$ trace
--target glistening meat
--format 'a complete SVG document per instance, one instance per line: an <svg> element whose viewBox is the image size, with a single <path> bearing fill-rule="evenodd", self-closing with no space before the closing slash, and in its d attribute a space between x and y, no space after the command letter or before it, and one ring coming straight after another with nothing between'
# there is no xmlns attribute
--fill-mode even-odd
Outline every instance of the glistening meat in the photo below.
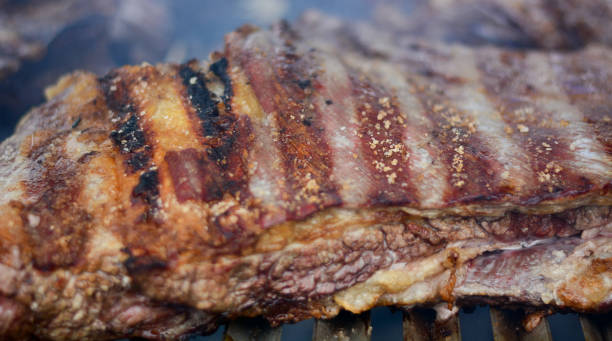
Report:
<svg viewBox="0 0 612 341"><path fill-rule="evenodd" d="M223 321L241 316L264 316L273 323L334 316L343 308L357 313L381 304L397 306L480 303L590 312L609 311L612 303L612 154L611 89L612 55L607 47L593 46L577 52L525 52L489 47L471 48L420 41L361 24L353 25L312 13L292 27L284 22L267 31L247 26L227 35L224 51L212 55L210 62L131 66L116 69L102 78L80 71L67 76L47 91L48 103L32 110L0 149L0 334L6 339L108 339L137 336L154 339L170 339L193 332L212 331Z"/></svg>

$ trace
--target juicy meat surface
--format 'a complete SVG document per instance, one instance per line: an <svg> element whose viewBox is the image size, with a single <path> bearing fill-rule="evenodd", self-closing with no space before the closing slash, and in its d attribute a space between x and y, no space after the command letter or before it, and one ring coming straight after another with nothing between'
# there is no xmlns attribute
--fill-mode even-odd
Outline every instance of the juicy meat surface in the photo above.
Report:
<svg viewBox="0 0 612 341"><path fill-rule="evenodd" d="M379 305L407 306L442 302L488 302L593 312L610 310L612 299L612 154L611 89L612 55L607 47L595 46L576 52L531 52L428 43L411 38L396 40L391 33L360 24L350 25L311 12L292 28L284 22L267 31L247 26L227 35L224 52L214 54L210 62L131 66L116 69L102 78L80 71L67 76L47 91L48 103L32 110L0 149L0 336L18 339L30 334L43 339L109 339L126 336L169 339L188 333L210 331L227 318L262 315L275 323L335 315L342 308L357 312Z"/></svg>

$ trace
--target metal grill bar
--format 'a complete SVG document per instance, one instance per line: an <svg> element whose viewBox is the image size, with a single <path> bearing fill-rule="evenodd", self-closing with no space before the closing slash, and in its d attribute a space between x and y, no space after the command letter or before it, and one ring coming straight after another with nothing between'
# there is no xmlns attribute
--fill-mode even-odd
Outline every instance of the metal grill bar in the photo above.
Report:
<svg viewBox="0 0 612 341"><path fill-rule="evenodd" d="M269 326L268 322L263 319L257 318L252 319L239 319L231 322L227 327L224 338L225 341L281 341L282 331L282 327L272 328Z"/></svg>
<svg viewBox="0 0 612 341"><path fill-rule="evenodd" d="M319 320L315 321L313 337L313 341L369 341L371 337L371 331L370 316L369 312L358 315L352 314L343 310L338 316L330 320Z"/></svg>
<svg viewBox="0 0 612 341"><path fill-rule="evenodd" d="M436 322L435 321L435 314L431 311L418 309L408 311L404 311L403 324L403 337L404 341L424 341L428 340L445 341L461 341L460 326L459 320L456 316L441 324Z"/></svg>
<svg viewBox="0 0 612 341"><path fill-rule="evenodd" d="M522 314L513 311L490 308L490 312L494 341L513 341L517 340L526 341L536 341L540 340L545 341L551 341L552 337L549 324L547 320L543 319L537 327L531 332L526 332L521 324Z"/></svg>
<svg viewBox="0 0 612 341"><path fill-rule="evenodd" d="M440 324L435 321L435 313L431 310L417 308L403 312L403 341L461 341L461 335L459 318L455 317L444 323ZM342 341L346 340L371 341L372 329L369 312L357 315L344 311L331 320L316 320L313 332L313 341ZM541 323L530 333L526 332L521 325L523 316L520 312L490 308L490 314L494 341L552 341L551 329L547 319L543 319ZM231 322L227 327L224 338L225 341L281 341L282 327L271 328L264 319L241 319ZM580 323L586 341L612 341L612 313L601 315L580 315Z"/></svg>
<svg viewBox="0 0 612 341"><path fill-rule="evenodd" d="M584 316L580 316L580 322L583 332L585 339L585 341L604 341L602 335L599 331L596 324L590 319Z"/></svg>
<svg viewBox="0 0 612 341"><path fill-rule="evenodd" d="M594 315L580 315L580 322L583 332L586 341L612 341L612 312L607 314L601 315L592 316Z"/></svg>

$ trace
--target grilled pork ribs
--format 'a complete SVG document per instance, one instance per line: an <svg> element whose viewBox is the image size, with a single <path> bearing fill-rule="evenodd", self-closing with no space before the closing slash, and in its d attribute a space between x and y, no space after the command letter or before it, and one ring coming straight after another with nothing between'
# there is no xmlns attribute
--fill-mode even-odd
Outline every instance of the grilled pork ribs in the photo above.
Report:
<svg viewBox="0 0 612 341"><path fill-rule="evenodd" d="M74 72L47 90L48 102L25 115L13 136L0 145L0 334L5 339L109 339L134 336L167 340L191 333L211 331L225 320L241 316L263 316L274 323L335 316L342 308L358 313L379 305L410 306L448 302L452 304L484 303L587 312L609 311L612 303L612 55L608 47L592 46L573 52L518 51L492 47L475 48L424 41L359 24L352 25L311 13L291 27L284 22L267 31L247 26L227 35L224 52L213 54L209 62L120 67L101 78L86 72Z"/></svg>

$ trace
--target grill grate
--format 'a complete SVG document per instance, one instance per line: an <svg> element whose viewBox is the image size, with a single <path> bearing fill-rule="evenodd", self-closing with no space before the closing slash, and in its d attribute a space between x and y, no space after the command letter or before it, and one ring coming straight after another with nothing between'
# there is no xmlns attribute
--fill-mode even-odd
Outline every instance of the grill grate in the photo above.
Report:
<svg viewBox="0 0 612 341"><path fill-rule="evenodd" d="M461 335L459 318L455 317L442 324L435 323L433 311L422 309L416 309L408 311L403 311L403 341L423 341L427 340L446 341L461 341ZM332 320L315 320L313 335L313 341L337 341L343 340L370 341L372 330L369 312L357 315L344 311ZM549 341L553 340L549 323L547 319L543 319L541 323L530 333L525 332L521 324L522 315L517 312L490 308L490 315L494 341L512 341L516 340L527 341ZM263 319L241 319L232 322L227 326L224 337L224 341L281 341L282 333L282 327L270 328ZM612 313L602 315L580 315L580 323L585 341L612 341Z"/></svg>

